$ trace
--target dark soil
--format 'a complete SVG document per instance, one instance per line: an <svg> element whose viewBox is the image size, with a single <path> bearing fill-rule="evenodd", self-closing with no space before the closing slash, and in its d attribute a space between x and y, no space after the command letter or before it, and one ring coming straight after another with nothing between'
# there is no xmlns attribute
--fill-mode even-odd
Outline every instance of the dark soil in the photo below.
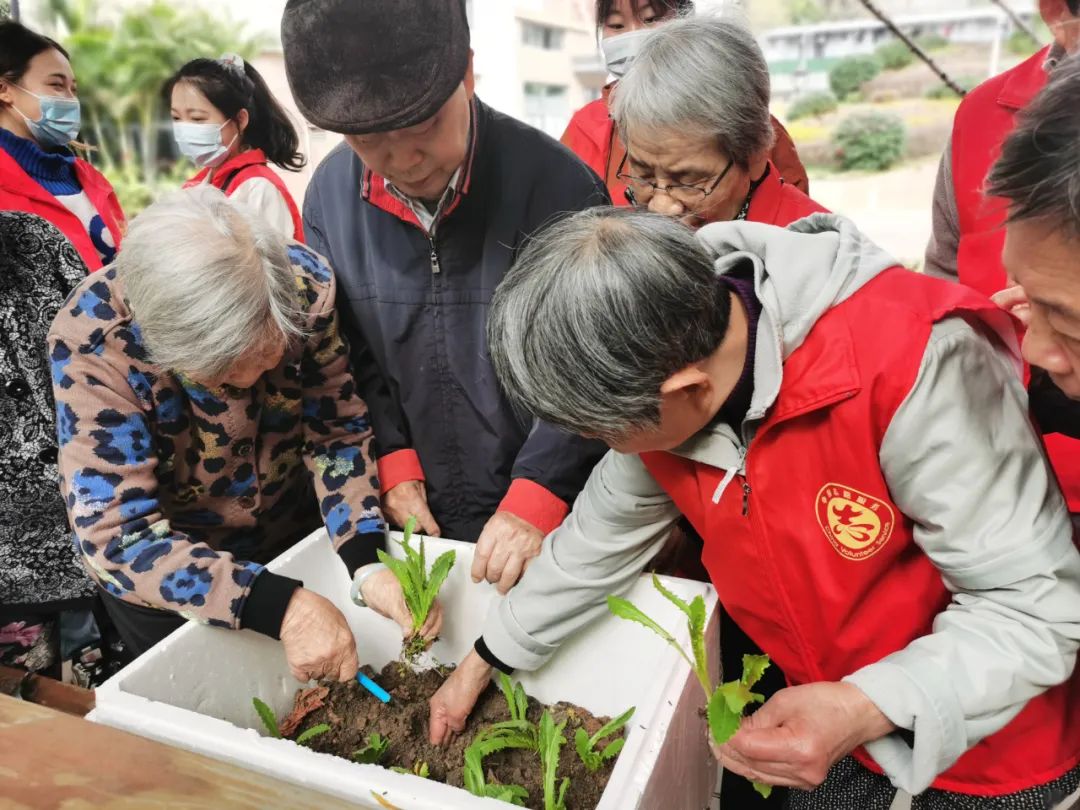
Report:
<svg viewBox="0 0 1080 810"><path fill-rule="evenodd" d="M329 724L332 729L307 743L313 750L350 759L353 752L364 747L367 736L377 733L389 739L389 748L381 764L385 767L399 767L411 770L420 763L427 763L431 778L463 789L464 751L482 729L511 718L502 693L494 682L480 697L464 731L445 747L435 747L428 742L429 699L439 687L450 670L414 672L393 661L377 674L367 666L362 669L392 695L391 703L384 705L354 681L346 683L325 683L313 689L298 690L296 714L304 713L291 738L320 723ZM565 775L572 781L566 795L567 810L591 810L599 803L615 761L606 762L596 773L590 773L581 762L574 745L575 730L582 726L591 737L609 718L598 717L572 704L560 703L549 707L556 723L568 719L563 735L568 739L561 751L557 785ZM542 810L544 803L543 776L538 753L524 750L503 750L483 759L488 784L517 784L529 792L527 807ZM538 724L544 707L530 697L527 717Z"/></svg>

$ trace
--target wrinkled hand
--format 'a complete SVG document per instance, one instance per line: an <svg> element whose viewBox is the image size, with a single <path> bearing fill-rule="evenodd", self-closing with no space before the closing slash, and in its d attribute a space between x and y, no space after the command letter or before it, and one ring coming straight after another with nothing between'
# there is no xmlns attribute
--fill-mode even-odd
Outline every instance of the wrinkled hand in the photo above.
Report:
<svg viewBox="0 0 1080 810"><path fill-rule="evenodd" d="M386 569L372 575L365 580L361 588L361 595L367 605L381 615L397 622L401 626L403 638L409 638L412 634L413 617L404 599L403 591L399 581L390 570ZM432 606L426 621L420 631L420 635L429 640L436 638L442 628L443 614L441 605L437 600Z"/></svg>
<svg viewBox="0 0 1080 810"><path fill-rule="evenodd" d="M751 780L771 785L810 790L820 785L833 765L860 745L891 733L895 728L860 689L852 684L835 682L821 682L782 689L745 721L738 732L725 745L713 746L713 752L723 767Z"/></svg>
<svg viewBox="0 0 1080 810"><path fill-rule="evenodd" d="M540 553L544 536L542 532L531 524L509 512L499 510L487 522L476 545L471 573L474 582L486 580L496 585L499 593L504 594L516 584L531 560Z"/></svg>
<svg viewBox="0 0 1080 810"><path fill-rule="evenodd" d="M490 682L492 668L472 649L430 700L429 731L429 741L434 745L448 744L455 734L464 730L467 719L480 695Z"/></svg>
<svg viewBox="0 0 1080 810"><path fill-rule="evenodd" d="M294 677L303 682L313 679L335 679L344 683L354 678L359 667L354 637L343 614L327 599L305 588L298 588L293 593L285 613L279 633L290 669Z"/></svg>
<svg viewBox="0 0 1080 810"><path fill-rule="evenodd" d="M391 488L383 497L383 509L385 517L394 525L403 528L410 517L415 517L420 531L426 536L437 537L441 536L441 530L429 509L426 496L426 487L423 481L405 481Z"/></svg>
<svg viewBox="0 0 1080 810"><path fill-rule="evenodd" d="M992 302L1000 308L1008 312L1018 319L1024 327L1029 326L1031 315L1030 302L1022 286L1014 285L995 293L991 298Z"/></svg>

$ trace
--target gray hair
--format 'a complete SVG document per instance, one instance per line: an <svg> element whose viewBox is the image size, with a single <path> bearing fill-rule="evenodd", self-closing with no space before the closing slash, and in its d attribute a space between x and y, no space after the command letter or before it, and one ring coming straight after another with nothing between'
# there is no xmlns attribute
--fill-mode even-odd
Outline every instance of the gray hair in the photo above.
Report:
<svg viewBox="0 0 1080 810"><path fill-rule="evenodd" d="M221 191L205 185L170 194L141 212L134 220L114 263L152 363L164 368L198 377L214 378L226 373L243 355L276 331L289 339L303 334L303 317L296 283L284 240L261 216L229 201Z"/></svg>
<svg viewBox="0 0 1080 810"><path fill-rule="evenodd" d="M710 256L686 226L671 218L632 209L592 208L562 219L530 240L494 294L488 321L488 338L493 367L510 400L535 416L575 433L602 438L610 443L659 424L660 385L673 373L712 354L727 331L731 303L726 288L717 278Z"/></svg>
<svg viewBox="0 0 1080 810"><path fill-rule="evenodd" d="M733 19L708 15L682 19L659 26L647 39L625 75L616 85L612 95L612 115L624 143L629 143L633 132L677 131L716 139L720 148L740 166L747 166L755 156L771 148L774 138L770 110L770 79L767 63L752 33Z"/></svg>
<svg viewBox="0 0 1080 810"><path fill-rule="evenodd" d="M1010 222L1040 219L1076 238L1080 238L1080 57L1074 56L1062 62L1052 71L1049 83L1021 114L1020 123L1004 143L1000 157L989 175L987 194L1008 201Z"/></svg>

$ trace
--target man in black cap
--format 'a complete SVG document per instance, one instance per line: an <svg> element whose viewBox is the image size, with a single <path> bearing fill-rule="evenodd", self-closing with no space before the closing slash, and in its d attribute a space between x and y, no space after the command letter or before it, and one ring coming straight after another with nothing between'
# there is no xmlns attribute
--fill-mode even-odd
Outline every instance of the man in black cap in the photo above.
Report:
<svg viewBox="0 0 1080 810"><path fill-rule="evenodd" d="M281 26L287 76L300 111L315 125L347 136L318 168L305 194L304 221L308 244L328 258L337 273L342 324L352 345L354 374L372 413L385 515L400 526L412 514L425 533L478 542L472 574L508 590L565 514L604 448L517 414L503 396L489 362L485 333L489 299L526 238L558 215L610 202L604 184L566 149L539 131L492 110L476 98L467 20L463 0L289 0ZM373 548L369 559L353 560L350 567L375 561Z"/></svg>

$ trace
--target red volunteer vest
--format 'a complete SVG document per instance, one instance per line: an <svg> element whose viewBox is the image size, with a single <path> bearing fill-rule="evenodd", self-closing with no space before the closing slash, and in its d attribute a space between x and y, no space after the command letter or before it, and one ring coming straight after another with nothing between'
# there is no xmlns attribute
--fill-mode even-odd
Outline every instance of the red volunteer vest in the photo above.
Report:
<svg viewBox="0 0 1080 810"><path fill-rule="evenodd" d="M28 175L6 151L0 149L0 210L15 210L37 215L52 223L72 243L90 272L102 268L102 260L82 221L54 196ZM74 167L77 180L109 231L115 245L119 250L126 227L125 217L114 189L106 178L86 161L77 158Z"/></svg>
<svg viewBox="0 0 1080 810"><path fill-rule="evenodd" d="M299 211L283 180L270 168L264 152L260 149L252 149L238 154L217 168L209 182L216 188L223 190L228 197L248 179L261 178L272 183L286 202L293 222L294 230L293 239L304 243L304 236L302 219ZM184 184L185 189L201 184L210 172L210 168L205 168Z"/></svg>
<svg viewBox="0 0 1080 810"><path fill-rule="evenodd" d="M779 397L748 449L745 480L737 475L716 505L711 501L725 471L667 453L644 453L641 460L705 540L702 558L725 609L795 684L837 680L896 651L930 632L934 618L951 602L939 572L913 541L912 522L892 501L877 458L884 433L915 380L933 323L955 312L992 312L992 304L961 286L893 268L825 314L786 363ZM1002 795L1053 780L1080 762L1080 669L1070 681L1033 699L1008 726L974 746L932 784L938 788L976 795ZM855 755L868 767L881 771L861 748Z"/></svg>
<svg viewBox="0 0 1080 810"><path fill-rule="evenodd" d="M989 296L1003 289L1007 283L1001 256L1004 243L1005 206L1003 201L984 197L983 190L987 175L999 156L1002 144L1014 128L1016 113L1025 107L1046 84L1047 74L1044 65L1049 52L1048 47L1012 69L985 82L970 93L959 107L955 118L952 139L953 184L960 225L960 237L957 262L960 281ZM1056 433L1045 437L1047 450L1071 511L1080 513L1080 441Z"/></svg>

